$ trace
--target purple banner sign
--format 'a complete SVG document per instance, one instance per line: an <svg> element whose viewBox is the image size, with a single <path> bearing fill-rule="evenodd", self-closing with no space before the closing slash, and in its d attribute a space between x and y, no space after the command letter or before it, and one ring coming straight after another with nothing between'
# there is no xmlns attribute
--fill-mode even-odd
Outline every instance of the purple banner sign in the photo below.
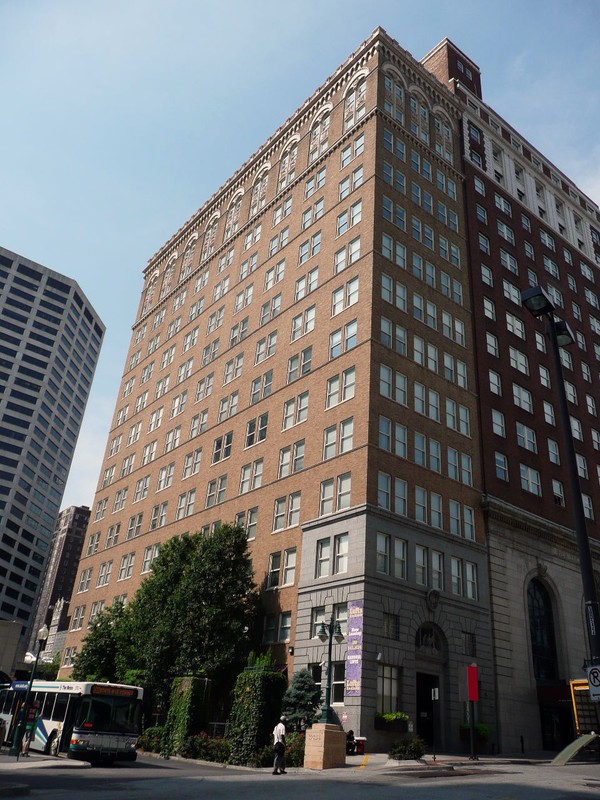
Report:
<svg viewBox="0 0 600 800"><path fill-rule="evenodd" d="M362 663L363 635L363 600L357 600L348 602L348 625L346 669L346 675L345 696L361 697Z"/></svg>

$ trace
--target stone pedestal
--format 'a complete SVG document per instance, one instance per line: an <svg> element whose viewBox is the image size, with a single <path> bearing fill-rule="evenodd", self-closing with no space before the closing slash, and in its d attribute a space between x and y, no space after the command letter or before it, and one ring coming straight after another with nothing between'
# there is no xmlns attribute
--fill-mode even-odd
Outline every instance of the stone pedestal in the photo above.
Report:
<svg viewBox="0 0 600 800"><path fill-rule="evenodd" d="M346 760L346 734L338 725L319 723L306 731L304 768L320 770L345 766Z"/></svg>

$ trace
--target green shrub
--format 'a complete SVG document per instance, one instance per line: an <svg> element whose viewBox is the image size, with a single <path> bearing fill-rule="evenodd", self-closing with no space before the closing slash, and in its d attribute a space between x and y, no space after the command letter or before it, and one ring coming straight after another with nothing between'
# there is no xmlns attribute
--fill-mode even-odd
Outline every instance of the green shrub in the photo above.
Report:
<svg viewBox="0 0 600 800"><path fill-rule="evenodd" d="M286 736L286 750L285 755L287 767L302 767L304 764L305 748L305 733L293 732ZM273 743L265 745L256 756L254 766L261 767L272 767L274 760L274 754Z"/></svg>
<svg viewBox="0 0 600 800"><path fill-rule="evenodd" d="M287 685L285 677L280 672L265 670L245 671L239 675L235 685L233 706L226 728L226 737L231 745L231 763L257 767L263 756L263 752L272 741L272 731L280 714L281 700Z"/></svg>
<svg viewBox="0 0 600 800"><path fill-rule="evenodd" d="M409 718L406 713L401 711L385 713L376 712L375 716L377 720L378 719L386 723L392 723L400 721L407 721Z"/></svg>
<svg viewBox="0 0 600 800"><path fill-rule="evenodd" d="M138 739L137 748L144 751L157 753L161 751L161 746L164 730L163 726L155 726L151 727L148 727Z"/></svg>
<svg viewBox="0 0 600 800"><path fill-rule="evenodd" d="M201 733L187 738L182 744L178 754L184 758L195 759L220 763L228 763L230 758L231 749L228 740L221 738L210 738L206 732Z"/></svg>
<svg viewBox="0 0 600 800"><path fill-rule="evenodd" d="M484 723L477 722L475 725L475 731L476 741L483 743L489 740L491 732L490 726ZM468 742L470 739L470 724L462 724L460 727L460 737L462 741Z"/></svg>
<svg viewBox="0 0 600 800"><path fill-rule="evenodd" d="M163 735L163 747L161 752L166 756L178 753L184 741L191 735L202 729L206 714L206 699L210 682L205 679L190 677L175 678L173 682L169 708Z"/></svg>
<svg viewBox="0 0 600 800"><path fill-rule="evenodd" d="M412 734L406 734L393 744L389 754L390 758L396 760L416 760L421 758L424 754L426 750L426 744L419 736Z"/></svg>
<svg viewBox="0 0 600 800"><path fill-rule="evenodd" d="M293 767L301 767L304 765L305 747L305 733L293 732L286 737L286 751L285 755L286 759L286 765Z"/></svg>

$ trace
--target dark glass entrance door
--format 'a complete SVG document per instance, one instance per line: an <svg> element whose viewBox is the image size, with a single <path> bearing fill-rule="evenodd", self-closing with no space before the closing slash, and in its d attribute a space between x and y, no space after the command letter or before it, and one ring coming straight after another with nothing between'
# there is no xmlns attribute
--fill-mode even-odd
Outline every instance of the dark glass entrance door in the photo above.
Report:
<svg viewBox="0 0 600 800"><path fill-rule="evenodd" d="M439 680L438 676L425 673L416 672L416 701L417 715L416 732L429 746L433 745L434 725L434 702L432 698L432 689L439 689Z"/></svg>

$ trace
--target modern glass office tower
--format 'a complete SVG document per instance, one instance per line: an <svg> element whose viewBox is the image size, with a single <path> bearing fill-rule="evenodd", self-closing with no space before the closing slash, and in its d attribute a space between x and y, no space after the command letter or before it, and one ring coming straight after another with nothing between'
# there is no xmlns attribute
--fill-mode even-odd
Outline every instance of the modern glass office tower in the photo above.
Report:
<svg viewBox="0 0 600 800"><path fill-rule="evenodd" d="M0 602L0 618L22 622L25 645L28 630L33 621L34 602L43 573L104 333L102 322L75 281L0 247Z"/></svg>

